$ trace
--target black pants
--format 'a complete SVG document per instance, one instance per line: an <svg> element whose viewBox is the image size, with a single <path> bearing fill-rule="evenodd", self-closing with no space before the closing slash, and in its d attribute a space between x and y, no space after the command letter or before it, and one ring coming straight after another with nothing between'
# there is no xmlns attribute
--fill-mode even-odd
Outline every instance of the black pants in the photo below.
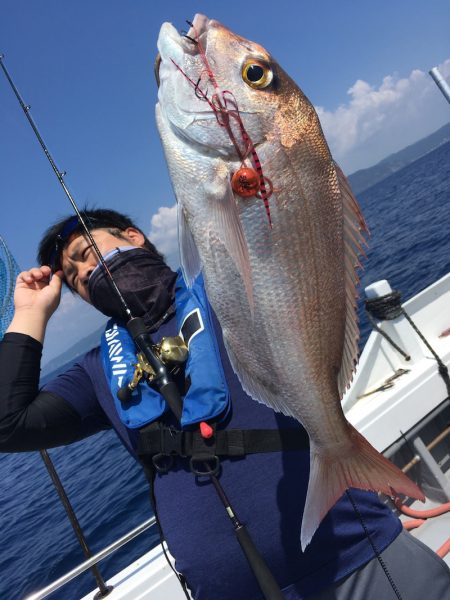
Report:
<svg viewBox="0 0 450 600"><path fill-rule="evenodd" d="M391 545L382 552L382 557L393 580L403 600L450 600L450 570L446 563L440 558L427 546L415 538L407 531L403 531L394 541ZM377 558L375 558L334 586L311 598L311 600L397 600L398 596L394 592ZM442 531L443 543L448 536L449 532Z"/></svg>

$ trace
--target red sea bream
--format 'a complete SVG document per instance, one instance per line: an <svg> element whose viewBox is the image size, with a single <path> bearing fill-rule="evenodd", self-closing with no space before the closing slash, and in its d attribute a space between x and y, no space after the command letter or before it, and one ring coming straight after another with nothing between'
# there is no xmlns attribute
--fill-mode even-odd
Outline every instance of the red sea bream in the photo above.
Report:
<svg viewBox="0 0 450 600"><path fill-rule="evenodd" d="M252 398L302 422L310 437L311 468L300 542L304 549L327 512L349 486L392 494L392 490L423 500L420 489L377 451L346 420L340 405L341 395L351 379L357 355L358 330L355 307L358 265L366 231L365 222L345 177L332 158L315 111L308 99L264 48L238 36L214 20L197 14L186 38L168 23L163 24L159 38L159 101L156 108L158 126L178 204L180 245L183 271L188 283L202 270L209 299L220 323L230 360L245 390ZM254 172L259 193L252 196L246 176ZM230 181L237 172L242 189Z"/></svg>

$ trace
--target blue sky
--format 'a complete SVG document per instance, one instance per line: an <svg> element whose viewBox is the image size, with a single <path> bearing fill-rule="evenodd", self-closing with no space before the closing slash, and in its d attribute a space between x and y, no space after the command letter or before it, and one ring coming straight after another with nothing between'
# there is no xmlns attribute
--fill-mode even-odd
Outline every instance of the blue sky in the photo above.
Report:
<svg viewBox="0 0 450 600"><path fill-rule="evenodd" d="M450 77L450 3L446 0L426 0L362 2L337 1L216 2L182 0L97 0L59 1L3 0L0 27L0 50L6 55L5 61L59 167L68 173L66 182L80 205L106 206L125 211L170 254L175 242L174 199L154 121L154 106L158 95L152 71L159 25L168 20L181 30L197 11L217 19L236 32L267 47L316 106L332 151L347 173L369 165L440 127L450 119L449 108L426 73L433 65L441 65ZM23 269L34 264L36 245L48 223L70 212L69 205L4 77L0 76L0 195L1 207L0 232ZM98 322L93 313L80 308L73 298L66 298L49 331L46 359L63 349L61 335L64 330L64 346L84 335Z"/></svg>

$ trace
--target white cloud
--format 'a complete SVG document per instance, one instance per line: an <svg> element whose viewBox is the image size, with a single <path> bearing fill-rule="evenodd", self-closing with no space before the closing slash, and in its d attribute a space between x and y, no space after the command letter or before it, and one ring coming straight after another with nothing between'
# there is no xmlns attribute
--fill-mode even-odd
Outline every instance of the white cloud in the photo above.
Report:
<svg viewBox="0 0 450 600"><path fill-rule="evenodd" d="M178 268L180 263L178 247L177 209L176 204L171 207L160 207L157 213L151 218L151 229L148 237L165 257L169 265L173 268Z"/></svg>
<svg viewBox="0 0 450 600"><path fill-rule="evenodd" d="M429 134L449 121L448 105L429 74L415 68L407 78L401 78L397 75L386 75L378 87L374 86L363 80L357 80L348 91L349 101L331 112L321 107L316 107L325 135L336 160L341 163L345 171L349 172L374 164L391 153L395 152ZM450 58L438 67L445 78L450 75Z"/></svg>

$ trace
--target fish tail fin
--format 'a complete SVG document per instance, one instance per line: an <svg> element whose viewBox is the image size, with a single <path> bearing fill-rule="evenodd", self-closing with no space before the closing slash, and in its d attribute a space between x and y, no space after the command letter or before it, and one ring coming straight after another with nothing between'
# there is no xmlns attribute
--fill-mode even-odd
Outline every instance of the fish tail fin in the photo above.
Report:
<svg viewBox="0 0 450 600"><path fill-rule="evenodd" d="M322 520L347 489L352 487L367 490L381 492L391 496L395 493L400 493L423 501L425 497L419 487L413 482L397 467L376 450L357 430L351 426L351 437L353 444L350 452L346 452L344 458L332 453L324 454L310 439L310 472L307 496L302 522L301 537L302 551L306 548Z"/></svg>

